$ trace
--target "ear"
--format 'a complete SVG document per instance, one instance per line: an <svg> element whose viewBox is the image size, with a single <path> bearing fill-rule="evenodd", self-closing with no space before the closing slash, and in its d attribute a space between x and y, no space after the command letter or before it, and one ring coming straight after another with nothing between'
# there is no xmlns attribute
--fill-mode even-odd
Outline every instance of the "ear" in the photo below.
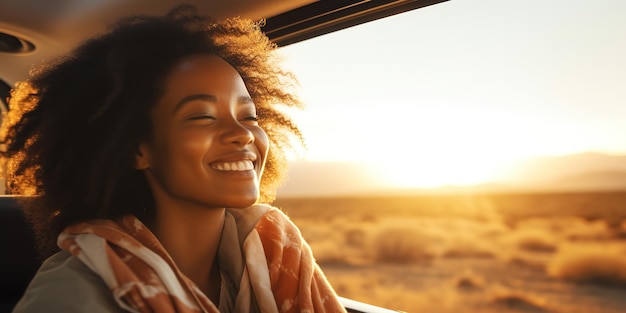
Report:
<svg viewBox="0 0 626 313"><path fill-rule="evenodd" d="M149 155L147 146L145 143L141 143L138 147L135 154L135 169L140 170L144 170L150 167Z"/></svg>

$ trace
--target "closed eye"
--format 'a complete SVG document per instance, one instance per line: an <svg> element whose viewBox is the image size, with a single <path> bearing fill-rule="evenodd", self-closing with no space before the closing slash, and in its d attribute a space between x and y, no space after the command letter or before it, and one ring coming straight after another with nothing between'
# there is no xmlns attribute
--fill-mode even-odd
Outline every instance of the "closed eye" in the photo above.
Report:
<svg viewBox="0 0 626 313"><path fill-rule="evenodd" d="M216 118L212 116L208 115L201 115L197 116L193 116L187 119L190 120L201 120L206 119L215 120Z"/></svg>
<svg viewBox="0 0 626 313"><path fill-rule="evenodd" d="M248 116L241 119L242 122L247 124L251 126L258 126L258 116L254 115L250 115L252 116Z"/></svg>

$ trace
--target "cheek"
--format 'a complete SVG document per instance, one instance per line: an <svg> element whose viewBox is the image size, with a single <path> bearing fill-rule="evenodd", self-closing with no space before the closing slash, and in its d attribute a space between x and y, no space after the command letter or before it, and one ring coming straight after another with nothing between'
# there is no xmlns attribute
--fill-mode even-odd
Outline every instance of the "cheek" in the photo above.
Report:
<svg viewBox="0 0 626 313"><path fill-rule="evenodd" d="M169 152L172 156L172 162L171 167L187 175L195 175L202 172L208 164L207 156L209 155L213 145L215 144L211 136L192 135L178 138L171 143Z"/></svg>
<svg viewBox="0 0 626 313"><path fill-rule="evenodd" d="M192 132L179 137L175 139L173 145L189 153L194 154L198 153L203 154L210 149L213 144L213 137L211 133L197 132Z"/></svg>
<svg viewBox="0 0 626 313"><path fill-rule="evenodd" d="M259 151L262 156L263 160L264 164L265 163L266 157L269 150L269 139L267 135L263 129L259 128L254 132L255 141L255 145Z"/></svg>
<svg viewBox="0 0 626 313"><path fill-rule="evenodd" d="M177 170L185 166L202 164L202 160L208 148L212 145L212 141L210 137L193 132L182 132L175 136L170 136L160 144L157 150L158 154L156 158L160 158L161 163L163 163L172 168L177 168Z"/></svg>

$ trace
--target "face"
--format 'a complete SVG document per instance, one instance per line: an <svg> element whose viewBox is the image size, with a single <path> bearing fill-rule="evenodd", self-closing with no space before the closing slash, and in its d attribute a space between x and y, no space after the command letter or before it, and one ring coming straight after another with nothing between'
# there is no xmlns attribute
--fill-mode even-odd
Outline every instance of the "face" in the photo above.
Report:
<svg viewBox="0 0 626 313"><path fill-rule="evenodd" d="M195 55L184 58L175 65L166 80L165 93L152 110L151 115L153 127L151 140L140 144L136 160L137 168L144 171L153 192L157 208L169 205L183 206L188 205L213 208L243 208L255 203L260 194L259 184L269 146L267 135L258 125L255 107L241 77L233 67L221 58L211 55Z"/></svg>

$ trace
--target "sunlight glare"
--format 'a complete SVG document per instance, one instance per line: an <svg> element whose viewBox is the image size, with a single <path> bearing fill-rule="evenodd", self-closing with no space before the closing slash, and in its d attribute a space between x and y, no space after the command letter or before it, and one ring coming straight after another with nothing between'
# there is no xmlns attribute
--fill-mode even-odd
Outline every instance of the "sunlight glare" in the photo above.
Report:
<svg viewBox="0 0 626 313"><path fill-rule="evenodd" d="M509 112L486 112L478 110L462 109L427 108L411 105L397 106L392 110L368 109L376 106L364 104L358 107L346 105L334 107L333 114L311 107L302 112L293 112L304 133L308 148L305 154L307 160L361 162L372 164L383 183L392 187L435 187L447 185L470 185L507 180L511 165L520 160L540 154L555 155L585 151L585 146L579 146L580 139L590 135L586 128L576 123L562 123L558 127L550 121L537 116L526 116Z"/></svg>
<svg viewBox="0 0 626 313"><path fill-rule="evenodd" d="M380 179L395 187L434 187L446 185L467 185L511 180L513 164L527 158L574 154L587 152L626 153L625 122L626 107L623 103L626 93L622 86L626 78L624 58L616 57L626 52L626 45L617 39L624 24L617 11L591 1L573 4L556 19L543 2L501 2L486 1L482 4L463 2L438 5L365 24L283 48L289 66L299 77L307 110L294 115L305 136L308 148L303 159L318 161L370 163L380 172ZM581 17L592 11L602 20L593 27ZM534 24L531 28L520 12L533 12ZM486 11L500 13L482 17Z"/></svg>

